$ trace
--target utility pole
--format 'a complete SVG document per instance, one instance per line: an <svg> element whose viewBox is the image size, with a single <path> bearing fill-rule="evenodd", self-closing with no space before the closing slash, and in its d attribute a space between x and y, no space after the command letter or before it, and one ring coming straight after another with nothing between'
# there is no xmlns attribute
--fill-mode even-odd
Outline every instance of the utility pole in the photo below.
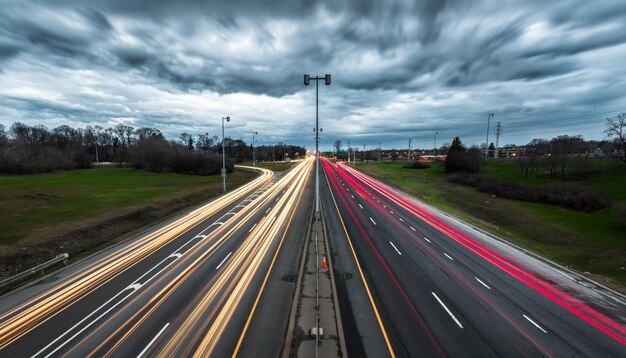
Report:
<svg viewBox="0 0 626 358"><path fill-rule="evenodd" d="M225 165L225 145L224 140L225 142L224 131L224 120L225 120L230 123L230 116L226 116L228 117L222 117L222 154L223 164L221 172L223 180L223 191L225 194L226 190L226 179L227 173Z"/></svg>
<svg viewBox="0 0 626 358"><path fill-rule="evenodd" d="M502 127L500 121L497 122L495 133L496 135L495 152L495 156L494 154L495 159L499 159L499 140L500 136L502 133Z"/></svg>
<svg viewBox="0 0 626 358"><path fill-rule="evenodd" d="M252 156L253 166L256 166L255 155L255 135L258 135L258 132L254 131L252 137L252 149L253 151Z"/></svg>
<svg viewBox="0 0 626 358"><path fill-rule="evenodd" d="M488 142L489 134L489 129L490 121L491 117L495 116L494 113L489 113L488 116L487 135L487 137L485 145L485 149L484 164L485 166L488 155L488 151L489 141Z"/></svg>
<svg viewBox="0 0 626 358"><path fill-rule="evenodd" d="M316 154L316 165L315 169L316 173L316 187L315 194L316 216L316 220L320 220L319 197L319 133L321 130L319 127L319 100L318 102L319 84L318 86L320 80L324 80L326 85L331 85L331 75L327 74L323 77L315 76L317 77L310 77L307 73L304 76L304 85L309 85L311 79L312 80L316 81L316 126L314 130L315 132Z"/></svg>
<svg viewBox="0 0 626 358"><path fill-rule="evenodd" d="M411 145L412 141L410 137L408 140L408 144L407 161L410 162L411 160Z"/></svg>
<svg viewBox="0 0 626 358"><path fill-rule="evenodd" d="M381 160L381 148L382 142L379 141L378 144L378 161L380 164Z"/></svg>
<svg viewBox="0 0 626 358"><path fill-rule="evenodd" d="M437 150L436 142L438 133L438 131L435 131L434 140L434 147L433 154L434 152L433 158L433 162L436 162Z"/></svg>

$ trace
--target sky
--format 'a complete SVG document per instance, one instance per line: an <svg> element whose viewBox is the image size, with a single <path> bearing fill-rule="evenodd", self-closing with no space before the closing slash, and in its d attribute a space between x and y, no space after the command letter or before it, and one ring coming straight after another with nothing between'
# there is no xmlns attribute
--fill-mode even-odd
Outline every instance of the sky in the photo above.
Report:
<svg viewBox="0 0 626 358"><path fill-rule="evenodd" d="M31 125L84 127L88 125L113 126L121 123L137 127L156 127L172 140L181 133L221 135L222 116L231 116L225 135L250 141L255 130L260 144L283 142L314 148L315 85L303 85L303 75L332 75L332 85L319 84L320 149L330 149L336 139L360 147L406 148L411 137L413 148L432 148L437 131L438 146L458 136L468 145L486 142L488 113L492 113L488 142L495 141L495 123L501 122L500 144L524 144L535 138L551 138L558 135L582 135L587 139L602 139L605 119L626 111L626 0L518 1L494 0L358 1L232 0L227 1L99 0L0 1L0 123L8 128L15 120Z"/></svg>

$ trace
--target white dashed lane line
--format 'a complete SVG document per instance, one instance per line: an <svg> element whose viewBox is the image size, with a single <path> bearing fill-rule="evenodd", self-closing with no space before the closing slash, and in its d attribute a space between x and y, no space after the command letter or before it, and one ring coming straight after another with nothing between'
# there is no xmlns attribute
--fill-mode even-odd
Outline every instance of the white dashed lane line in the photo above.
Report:
<svg viewBox="0 0 626 358"><path fill-rule="evenodd" d="M481 280L477 277L475 277L476 280L485 287L490 290L491 290L491 288Z"/></svg>
<svg viewBox="0 0 626 358"><path fill-rule="evenodd" d="M399 255L403 255L402 254L398 249L393 243L394 242L389 241L389 242L391 245Z"/></svg>
<svg viewBox="0 0 626 358"><path fill-rule="evenodd" d="M374 225L377 225L375 221L370 217L369 219L371 220Z"/></svg>
<svg viewBox="0 0 626 358"><path fill-rule="evenodd" d="M525 318L535 326L543 332L547 334L548 332L545 330L539 325L530 318L528 316L524 315L522 316Z"/></svg>

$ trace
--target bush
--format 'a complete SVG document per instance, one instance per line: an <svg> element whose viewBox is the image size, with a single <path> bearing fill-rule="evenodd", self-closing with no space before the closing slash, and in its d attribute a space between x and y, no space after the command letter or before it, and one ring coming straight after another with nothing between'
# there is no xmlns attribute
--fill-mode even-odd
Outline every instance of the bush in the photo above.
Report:
<svg viewBox="0 0 626 358"><path fill-rule="evenodd" d="M455 173L449 175L448 180L456 183L474 187L480 191L485 192L506 198L532 202L551 204L578 211L591 212L605 208L610 205L609 201L604 198L593 188L572 184L560 184L544 186L534 186L502 181L485 176Z"/></svg>
<svg viewBox="0 0 626 358"><path fill-rule="evenodd" d="M467 150L464 149L460 150L449 151L449 152L446 158L445 167L445 171L449 173L461 171L472 173L478 173L481 169L482 159L482 155L480 150L473 148Z"/></svg>
<svg viewBox="0 0 626 358"><path fill-rule="evenodd" d="M426 169L430 167L430 165L426 163L420 162L411 162L404 165L403 168L412 169Z"/></svg>

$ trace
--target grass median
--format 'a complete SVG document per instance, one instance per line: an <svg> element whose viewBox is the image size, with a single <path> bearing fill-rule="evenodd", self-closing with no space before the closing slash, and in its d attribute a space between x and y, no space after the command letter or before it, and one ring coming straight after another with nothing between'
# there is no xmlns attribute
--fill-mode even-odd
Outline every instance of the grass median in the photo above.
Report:
<svg viewBox="0 0 626 358"><path fill-rule="evenodd" d="M374 163L357 165L357 168L426 202L496 235L565 266L574 269L626 293L626 219L622 211L626 201L626 166L619 162L607 160L593 161L594 173L579 181L567 181L580 185L594 187L613 202L611 207L589 213L565 209L554 205L525 202L497 197L466 186L449 182L441 164L436 164L426 169L403 169L403 163ZM540 185L563 182L544 178L530 178L523 176L515 161L489 163L485 174L499 179L534 185Z"/></svg>
<svg viewBox="0 0 626 358"><path fill-rule="evenodd" d="M68 252L73 256L84 253L109 243L119 237L152 223L186 207L194 205L222 193L222 181L220 176L194 176L171 173L157 174L130 168L103 168L53 172L39 175L19 176L0 176L0 263L0 276L7 276L46 260L61 252ZM228 187L233 188L248 182L257 176L253 171L236 170L228 176Z"/></svg>

